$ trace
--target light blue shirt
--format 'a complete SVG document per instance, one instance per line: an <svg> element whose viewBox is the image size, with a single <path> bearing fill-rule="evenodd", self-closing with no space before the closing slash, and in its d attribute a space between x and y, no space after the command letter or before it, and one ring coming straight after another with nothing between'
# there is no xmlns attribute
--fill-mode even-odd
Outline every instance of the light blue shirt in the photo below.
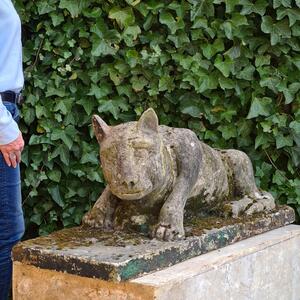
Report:
<svg viewBox="0 0 300 300"><path fill-rule="evenodd" d="M0 0L0 75L0 92L11 90L17 92L22 89L24 82L22 63L21 25L21 23L18 15L11 1L12 0ZM16 139L19 133L18 127L3 104L0 97L0 145L7 144Z"/></svg>

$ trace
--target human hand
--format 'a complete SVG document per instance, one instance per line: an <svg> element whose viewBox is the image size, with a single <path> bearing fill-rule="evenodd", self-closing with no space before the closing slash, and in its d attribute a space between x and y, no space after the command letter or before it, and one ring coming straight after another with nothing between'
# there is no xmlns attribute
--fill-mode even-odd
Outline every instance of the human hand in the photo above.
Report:
<svg viewBox="0 0 300 300"><path fill-rule="evenodd" d="M2 145L0 145L0 150L3 156L6 163L9 167L11 166L14 168L16 168L17 164L21 162L21 152L23 151L24 145L24 141L21 132L20 132L18 137L12 142L8 144Z"/></svg>

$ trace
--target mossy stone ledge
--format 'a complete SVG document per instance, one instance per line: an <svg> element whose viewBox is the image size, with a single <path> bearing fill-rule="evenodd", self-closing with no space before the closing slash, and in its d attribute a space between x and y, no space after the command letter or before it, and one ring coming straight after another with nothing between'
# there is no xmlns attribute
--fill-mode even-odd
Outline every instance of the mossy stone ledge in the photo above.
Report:
<svg viewBox="0 0 300 300"><path fill-rule="evenodd" d="M293 223L295 219L295 214L293 208L282 206L271 212L232 221L220 218L204 217L198 220L194 219L188 220L185 225L187 236L184 240L173 242L164 242L148 238L145 234L134 232L103 232L99 230L81 227L76 227L62 230L47 236L25 241L16 245L13 251L13 260L44 269L54 270L87 277L111 281L124 281L170 266L188 259L231 244L244 239Z"/></svg>

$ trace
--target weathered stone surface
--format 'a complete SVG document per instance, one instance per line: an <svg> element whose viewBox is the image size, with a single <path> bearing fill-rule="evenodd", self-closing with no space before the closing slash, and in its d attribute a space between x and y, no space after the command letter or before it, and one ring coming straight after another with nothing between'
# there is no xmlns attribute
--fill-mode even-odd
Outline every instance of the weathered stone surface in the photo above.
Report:
<svg viewBox="0 0 300 300"><path fill-rule="evenodd" d="M14 262L13 287L13 299L16 300L147 300L154 299L154 288L145 286L141 287L141 285L127 282L123 283L117 283L105 281L97 279L83 277L55 271L42 269L32 266L20 263L21 262Z"/></svg>
<svg viewBox="0 0 300 300"><path fill-rule="evenodd" d="M61 271L86 277L93 277L111 281L122 281L137 277L137 276L167 267L199 255L225 246L246 238L292 223L295 217L293 209L286 207L281 207L278 211L253 217L244 217L236 220L228 219L209 218L191 219L186 224L186 232L190 235L183 240L174 242L163 242L155 239L151 239L141 234L129 232L102 232L96 229L79 227L60 231L45 237L41 237L18 244L13 251L13 260L45 269Z"/></svg>
<svg viewBox="0 0 300 300"><path fill-rule="evenodd" d="M269 211L275 208L275 202L273 197L270 193L259 190L256 186L251 162L248 156L241 151L230 149L224 150L214 149L199 140L194 132L185 128L175 128L159 125L158 118L153 109L147 109L137 122L130 122L114 126L109 126L97 115L93 116L93 126L96 137L100 145L100 156L103 172L107 185L105 189L93 207L83 218L83 224L97 228L123 230L129 224L144 226L156 239L168 241L181 239L185 236L184 225L184 211L187 200L196 199L198 210L214 210L237 217L241 214L251 215L257 212Z"/></svg>
<svg viewBox="0 0 300 300"><path fill-rule="evenodd" d="M139 284L145 288L150 286L155 288L153 300L205 300L209 299L255 300L300 300L300 226L290 225L242 241L224 248L200 256L158 272L153 273L133 280L130 282Z"/></svg>
<svg viewBox="0 0 300 300"><path fill-rule="evenodd" d="M289 225L236 243L218 250L193 258L178 264L129 281L118 283L83 277L66 273L42 269L19 262L14 262L14 273L13 288L14 300L59 300L63 299L74 300L171 300L196 300L219 299L246 300L299 300L300 290L300 226Z"/></svg>

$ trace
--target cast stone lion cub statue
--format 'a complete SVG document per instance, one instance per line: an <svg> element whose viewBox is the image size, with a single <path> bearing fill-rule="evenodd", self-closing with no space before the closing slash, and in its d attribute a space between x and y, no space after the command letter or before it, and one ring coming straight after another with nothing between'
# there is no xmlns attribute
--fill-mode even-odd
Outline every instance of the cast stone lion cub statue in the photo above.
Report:
<svg viewBox="0 0 300 300"><path fill-rule="evenodd" d="M173 128L159 125L158 118L154 110L150 108L144 112L138 121L125 123L115 126L109 126L97 115L93 115L93 128L97 139L100 145L100 157L107 186L93 207L83 218L83 224L98 228L109 229L114 226L114 215L117 203L121 201L138 201L139 205L150 207L159 204L160 210L157 222L152 231L152 237L168 241L183 238L185 234L183 225L184 209L188 199L196 197L206 206L213 208L228 205L234 218L243 213L250 215L256 212L271 210L276 206L271 194L258 189L255 183L251 161L245 153L237 150L220 150L214 149L199 140L194 132L188 129L180 128Z"/></svg>

